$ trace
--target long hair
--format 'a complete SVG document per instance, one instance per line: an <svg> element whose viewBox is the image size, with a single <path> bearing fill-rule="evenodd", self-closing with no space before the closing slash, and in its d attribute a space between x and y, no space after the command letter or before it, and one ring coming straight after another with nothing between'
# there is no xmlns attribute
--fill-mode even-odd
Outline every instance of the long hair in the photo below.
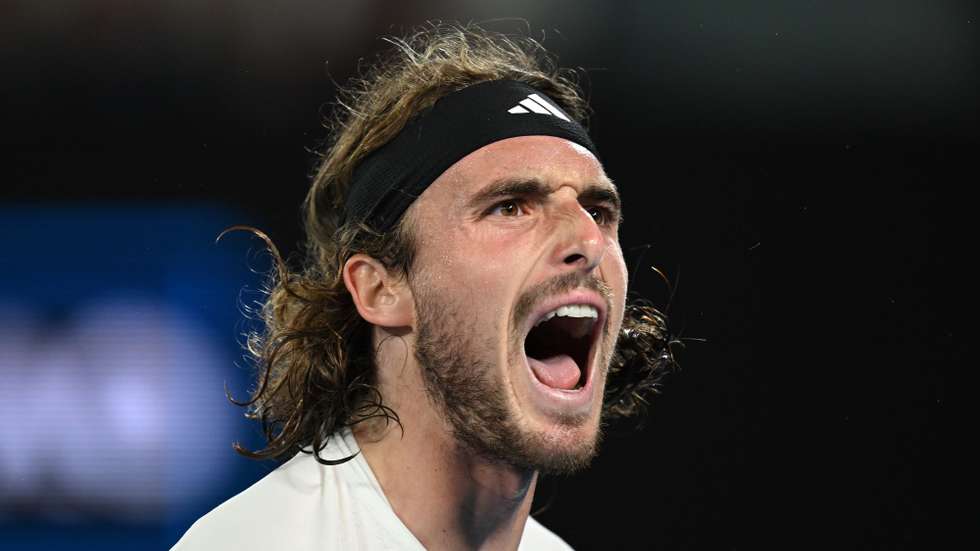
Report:
<svg viewBox="0 0 980 551"><path fill-rule="evenodd" d="M544 92L579 123L586 124L588 110L572 70L560 69L554 59L533 39L494 33L473 25L428 25L402 38L386 39L394 47L338 93L338 100L327 123L330 134L303 206L307 242L304 264L291 271L265 234L251 230L264 240L276 263L266 287L267 297L259 310L263 328L248 335L246 348L256 369L256 383L247 402L231 401L247 408L246 417L260 421L268 443L263 449L249 450L235 442L235 450L250 458L286 460L307 447L322 464L337 463L318 455L338 429L378 417L398 423L397 413L385 405L375 375L370 325L359 316L341 275L344 264L355 252L372 256L398 277L408 275L414 259L413 229L405 216L392 231L382 233L368 223L342 222L341 212L350 186L352 171L365 157L392 139L412 117L449 93L483 81L509 79L524 82ZM612 368L605 412L609 417L629 416L640 410L664 371L673 364L665 318L650 306L628 306Z"/></svg>

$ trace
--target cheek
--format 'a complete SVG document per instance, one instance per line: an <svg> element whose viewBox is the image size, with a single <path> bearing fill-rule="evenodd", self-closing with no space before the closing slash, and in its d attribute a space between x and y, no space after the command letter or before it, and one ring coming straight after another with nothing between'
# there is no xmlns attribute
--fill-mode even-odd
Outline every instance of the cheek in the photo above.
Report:
<svg viewBox="0 0 980 551"><path fill-rule="evenodd" d="M507 287L507 283L518 271L518 263L521 256L518 252L520 245L511 235L504 235L488 231L475 231L473 232L461 232L455 245L460 270L466 273L471 283L484 292Z"/></svg>
<svg viewBox="0 0 980 551"><path fill-rule="evenodd" d="M443 239L428 243L424 255L419 256L420 265L432 289L438 289L464 310L479 309L481 319L493 318L492 314L502 302L508 283L507 274L514 274L513 256L507 253L507 247L498 242L478 240L464 234L446 235Z"/></svg>
<svg viewBox="0 0 980 551"><path fill-rule="evenodd" d="M612 241L607 250L607 254L603 264L604 275L607 282L613 289L617 296L622 295L625 299L625 291L628 285L628 275L622 251L618 241Z"/></svg>
<svg viewBox="0 0 980 551"><path fill-rule="evenodd" d="M611 321L617 326L621 324L623 313L625 308L626 290L628 286L628 273L621 249L617 242L613 242L607 251L606 257L602 263L603 278L612 290L612 304L614 317Z"/></svg>

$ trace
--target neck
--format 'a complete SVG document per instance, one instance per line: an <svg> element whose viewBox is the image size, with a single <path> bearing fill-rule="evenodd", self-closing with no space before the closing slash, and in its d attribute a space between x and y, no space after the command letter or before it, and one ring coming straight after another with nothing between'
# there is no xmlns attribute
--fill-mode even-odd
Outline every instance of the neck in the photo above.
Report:
<svg viewBox="0 0 980 551"><path fill-rule="evenodd" d="M354 425L354 437L398 517L427 549L517 549L531 508L537 473L480 457L459 446L441 409L427 395L416 364L397 350L391 359L386 346L380 346L379 362L400 367L390 376L391 370L379 369L380 389L387 405L398 413L401 426L376 419Z"/></svg>
<svg viewBox="0 0 980 551"><path fill-rule="evenodd" d="M517 549L530 511L537 475L535 471L526 471L478 457L461 449L452 439L450 431L433 431L419 425L408 425L400 411L405 434L396 425L380 430L358 426L354 432L361 450L398 517L427 549Z"/></svg>

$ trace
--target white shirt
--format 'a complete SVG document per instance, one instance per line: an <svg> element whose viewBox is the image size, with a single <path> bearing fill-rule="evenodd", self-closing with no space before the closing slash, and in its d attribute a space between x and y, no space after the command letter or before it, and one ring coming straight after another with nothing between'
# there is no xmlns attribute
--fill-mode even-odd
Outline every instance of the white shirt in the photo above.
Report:
<svg viewBox="0 0 980 551"><path fill-rule="evenodd" d="M171 551L274 550L304 551L337 550L424 550L423 546L395 514L367 462L361 454L340 465L330 466L319 464L311 454L300 453L244 491L218 506L193 524ZM571 547L529 516L519 546L519 551L570 551ZM332 437L320 456L326 459L338 459L350 456L360 450L349 428Z"/></svg>

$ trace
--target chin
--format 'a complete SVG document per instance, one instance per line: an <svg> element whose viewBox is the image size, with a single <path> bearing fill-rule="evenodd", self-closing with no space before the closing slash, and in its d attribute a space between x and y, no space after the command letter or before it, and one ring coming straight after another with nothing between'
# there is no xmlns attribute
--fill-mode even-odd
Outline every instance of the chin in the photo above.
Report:
<svg viewBox="0 0 980 551"><path fill-rule="evenodd" d="M518 469L538 471L544 474L561 475L576 473L588 467L597 453L601 439L600 412L597 406L594 411L567 413L544 412L533 407L525 408L511 402L496 411L497 415L487 416L475 423L472 417L464 425L458 417L453 422L456 439L464 450L491 461L510 465ZM496 397L505 398L501 392Z"/></svg>
<svg viewBox="0 0 980 551"><path fill-rule="evenodd" d="M601 412L598 406L586 412L563 413L551 411L546 413L532 407L530 411L526 411L513 417L519 419L510 448L506 454L510 462L518 466L539 471L545 474L572 474L588 467L598 451L601 440L600 418Z"/></svg>
<svg viewBox="0 0 980 551"><path fill-rule="evenodd" d="M529 466L545 474L562 475L576 473L588 467L598 451L600 436L598 424L591 421L584 425L573 427L563 426L557 427L529 438L528 447L525 451Z"/></svg>

